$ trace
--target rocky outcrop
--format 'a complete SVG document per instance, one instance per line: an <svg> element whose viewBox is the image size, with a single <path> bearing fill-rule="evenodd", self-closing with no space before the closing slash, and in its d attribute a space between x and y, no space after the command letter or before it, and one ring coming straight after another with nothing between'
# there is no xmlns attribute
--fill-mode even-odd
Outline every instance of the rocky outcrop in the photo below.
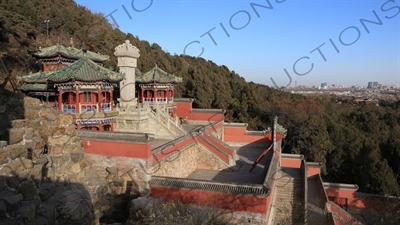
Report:
<svg viewBox="0 0 400 225"><path fill-rule="evenodd" d="M82 146L82 141L77 135L72 116L58 112L49 105L42 105L39 100L27 97L19 99L10 97L14 104L7 104L1 109L4 113L0 115L10 121L0 124L6 130L0 136L0 224L95 224L113 222L124 222L128 219L129 211L129 204L132 199L148 192L145 174L137 163L120 159L109 159L109 157L85 155ZM7 115L16 111L20 114L12 115Z"/></svg>
<svg viewBox="0 0 400 225"><path fill-rule="evenodd" d="M61 114L50 106L41 105L39 100L31 98L22 98L21 102L15 99L14 104L6 104L6 112L14 111L8 108L16 107L24 117L10 121L3 137L7 140L2 142L0 150L0 224L60 224L67 223L92 224L93 213L89 194L78 181L85 175L80 167L84 157L81 141L76 135L72 117L68 115ZM82 208L78 211L71 210L77 207ZM13 118L7 112L7 118Z"/></svg>

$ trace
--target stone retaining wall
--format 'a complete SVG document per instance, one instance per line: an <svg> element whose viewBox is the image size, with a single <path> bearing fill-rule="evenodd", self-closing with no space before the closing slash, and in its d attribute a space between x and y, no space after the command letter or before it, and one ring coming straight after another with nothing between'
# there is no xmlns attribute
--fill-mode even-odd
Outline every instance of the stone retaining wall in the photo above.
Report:
<svg viewBox="0 0 400 225"><path fill-rule="evenodd" d="M37 99L25 97L13 99L2 108L0 114L9 121L0 125L4 127L7 126L6 132L1 135L0 144L0 224L98 224L101 218L106 222L109 215L123 222L127 219L130 200L138 196L148 193L147 177L142 163L121 158L110 159L110 157L85 155L82 146L82 141L77 135L72 116L55 111L51 106L43 105ZM19 110L19 115L10 115L15 109Z"/></svg>

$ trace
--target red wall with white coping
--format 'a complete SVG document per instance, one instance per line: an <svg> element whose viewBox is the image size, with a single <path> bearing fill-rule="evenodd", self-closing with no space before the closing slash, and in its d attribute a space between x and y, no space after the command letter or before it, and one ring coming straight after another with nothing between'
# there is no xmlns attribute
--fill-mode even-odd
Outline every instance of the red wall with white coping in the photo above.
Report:
<svg viewBox="0 0 400 225"><path fill-rule="evenodd" d="M226 209L236 211L240 211L256 213L266 214L268 210L268 201L269 196L264 198L254 196L240 195L227 194L216 192L205 191L199 190L192 190L171 188L155 186L150 186L150 192L152 197L157 198L161 198L167 202L178 201L185 204L190 204L203 205L217 208L222 209Z"/></svg>
<svg viewBox="0 0 400 225"><path fill-rule="evenodd" d="M225 126L224 129L224 141L230 143L254 144L267 145L271 143L272 137L272 132L268 133L264 135L250 135L246 134L247 130L246 127L242 126L235 127L231 126ZM283 136L277 133L277 136L276 141L282 140Z"/></svg>
<svg viewBox="0 0 400 225"><path fill-rule="evenodd" d="M351 189L331 187L326 187L325 190L329 198L334 202L339 205L343 205L347 198L347 206L350 208L356 208L361 209L365 208L370 209L375 207L380 202L378 199L358 198L356 196L356 191L355 189Z"/></svg>
<svg viewBox="0 0 400 225"><path fill-rule="evenodd" d="M149 143L144 144L138 143L127 142L123 142L100 140L83 140L83 147L85 153L102 155L109 156L116 156L132 158L147 159L151 158L151 144Z"/></svg>
<svg viewBox="0 0 400 225"><path fill-rule="evenodd" d="M154 155L153 160L153 162L156 162L162 159L175 152L179 151L186 146L194 142L195 142L195 138L191 136L189 136L189 137L183 140L168 147L162 151Z"/></svg>
<svg viewBox="0 0 400 225"><path fill-rule="evenodd" d="M302 159L289 159L282 157L281 160L281 167L290 168L295 168L300 169L301 167Z"/></svg>
<svg viewBox="0 0 400 225"><path fill-rule="evenodd" d="M180 118L187 118L188 120L201 121L208 121L212 122L222 120L224 120L224 112L221 111L220 113L212 112L197 112L192 110L192 102L175 102L177 103L177 107L173 109L172 114L172 116L177 116Z"/></svg>

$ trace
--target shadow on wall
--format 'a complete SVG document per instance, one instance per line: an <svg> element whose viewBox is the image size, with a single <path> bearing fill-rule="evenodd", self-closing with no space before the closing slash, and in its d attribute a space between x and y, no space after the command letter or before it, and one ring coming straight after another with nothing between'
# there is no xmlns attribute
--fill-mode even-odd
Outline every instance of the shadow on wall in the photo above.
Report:
<svg viewBox="0 0 400 225"><path fill-rule="evenodd" d="M24 117L25 112L24 109L24 94L20 93L14 93L4 89L1 85L0 88L0 140L8 140L8 138L7 129L11 127L10 124L12 120L21 119L25 118Z"/></svg>
<svg viewBox="0 0 400 225"><path fill-rule="evenodd" d="M124 182L116 169L95 166L92 159L84 154L81 141L75 131L75 127L71 116L63 114L55 110L51 106L41 105L37 99L25 97L21 94L3 91L2 89L0 111L1 134L0 145L0 224L91 224L95 222L127 222L130 200L138 195L134 190L136 184L132 181Z"/></svg>
<svg viewBox="0 0 400 225"><path fill-rule="evenodd" d="M54 182L43 179L32 179L32 177L40 174L44 175L45 171L37 171L31 170L23 170L26 172L18 176L13 174L5 175L0 176L0 208L0 224L67 224L93 224L94 213L89 192L80 184L72 183L67 184L64 182ZM3 173L8 169L13 169L9 166L4 166L0 171ZM20 158L21 167L24 160Z"/></svg>
<svg viewBox="0 0 400 225"><path fill-rule="evenodd" d="M349 193L352 191L345 192L333 189L329 190L329 199L335 203L345 211L351 215L354 219L366 225L395 225L400 224L400 200L396 198L386 198L383 196L363 194L361 195L369 195L366 197L358 197L358 193ZM348 224L353 224L352 221Z"/></svg>

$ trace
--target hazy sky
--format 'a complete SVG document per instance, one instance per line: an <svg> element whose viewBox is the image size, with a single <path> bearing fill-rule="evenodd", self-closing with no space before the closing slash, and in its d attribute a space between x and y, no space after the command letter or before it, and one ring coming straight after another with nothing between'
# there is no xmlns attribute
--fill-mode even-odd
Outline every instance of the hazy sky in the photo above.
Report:
<svg viewBox="0 0 400 225"><path fill-rule="evenodd" d="M357 84L366 86L368 81L377 81L383 84L400 84L400 0L311 0L307 1L295 0L252 0L248 1L216 0L179 1L143 0L75 0L80 5L85 6L93 12L105 14L109 21L124 32L133 34L143 40L159 44L163 50L172 54L198 56L214 62L219 65L225 65L239 74L247 80L274 86L271 77L278 86L294 85L296 80L298 85L318 85L322 83L348 85ZM287 72L293 80L290 84Z"/></svg>

